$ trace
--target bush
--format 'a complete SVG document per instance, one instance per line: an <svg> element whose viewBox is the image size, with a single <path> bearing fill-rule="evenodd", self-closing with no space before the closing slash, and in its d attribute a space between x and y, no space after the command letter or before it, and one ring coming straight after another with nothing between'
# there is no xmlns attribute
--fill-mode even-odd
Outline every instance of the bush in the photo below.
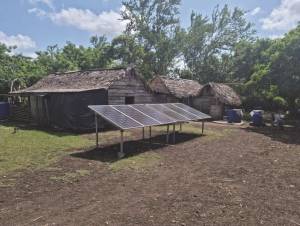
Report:
<svg viewBox="0 0 300 226"><path fill-rule="evenodd" d="M288 108L288 104L286 100L283 98L279 96L277 96L273 98L273 103L274 109L278 110L280 110L278 109L285 110Z"/></svg>

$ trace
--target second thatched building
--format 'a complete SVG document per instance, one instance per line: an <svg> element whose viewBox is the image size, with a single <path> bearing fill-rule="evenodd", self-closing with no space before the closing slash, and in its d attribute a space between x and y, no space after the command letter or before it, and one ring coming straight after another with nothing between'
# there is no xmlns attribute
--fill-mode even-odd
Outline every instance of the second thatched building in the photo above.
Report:
<svg viewBox="0 0 300 226"><path fill-rule="evenodd" d="M181 102L187 104L191 106L193 105L193 99L197 97L198 96L200 91L203 86L196 81L192 80L182 79L174 79L162 76L156 76L156 77L151 80L150 79L149 86L154 94L156 102L160 103L175 102Z"/></svg>
<svg viewBox="0 0 300 226"><path fill-rule="evenodd" d="M192 105L199 110L210 115L215 119L223 119L227 109L237 108L241 106L241 100L238 94L229 86L225 84L219 83L214 83L212 82L205 85L200 91L197 97L193 99Z"/></svg>

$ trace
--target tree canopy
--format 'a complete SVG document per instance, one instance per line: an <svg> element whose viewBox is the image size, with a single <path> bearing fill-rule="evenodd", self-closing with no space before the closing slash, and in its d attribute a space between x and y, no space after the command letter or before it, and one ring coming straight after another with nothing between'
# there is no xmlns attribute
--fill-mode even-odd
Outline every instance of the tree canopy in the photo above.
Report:
<svg viewBox="0 0 300 226"><path fill-rule="evenodd" d="M125 0L123 4L122 18L127 24L126 31L110 40L103 36L91 36L89 46L79 46L68 41L62 48L57 45L49 46L45 50L36 52L36 58L27 57L20 54L13 54L14 47L4 45L0 43L0 95L10 92L12 81L20 87L30 86L44 76L50 73L101 68L107 68L119 66L135 65L142 76L148 79L155 75L161 75L178 76L197 80L202 83L213 82L222 82L238 84L238 89L244 100L244 106L249 108L259 105L269 109L280 108L296 109L300 107L300 25L279 39L265 39L257 37L253 28L253 24L249 23L245 17L246 13L243 9L216 6L210 17L193 11L190 17L190 24L186 29L180 25L179 14L180 0Z"/></svg>

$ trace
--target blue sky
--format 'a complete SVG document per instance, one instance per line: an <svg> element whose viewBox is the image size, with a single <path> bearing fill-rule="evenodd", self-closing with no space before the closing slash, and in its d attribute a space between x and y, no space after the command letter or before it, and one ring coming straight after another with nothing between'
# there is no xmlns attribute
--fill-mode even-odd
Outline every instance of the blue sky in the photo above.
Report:
<svg viewBox="0 0 300 226"><path fill-rule="evenodd" d="M88 45L90 36L95 35L105 35L111 38L119 34L125 28L125 23L120 21L121 0L87 0L81 1L77 0L73 1L69 0L5 0L0 2L0 42L10 45L18 45L17 53L18 51L30 56L34 55L35 51L44 49L49 45L58 44L62 47L67 40L79 45ZM255 23L255 28L258 36L275 38L281 36L289 30L295 27L300 18L300 0L253 0L249 1L233 0L182 0L180 9L181 15L180 14L181 23L184 27L188 26L192 10L206 15L210 15L214 7L218 4L221 6L227 4L232 8L236 6L248 11L247 16L249 21Z"/></svg>

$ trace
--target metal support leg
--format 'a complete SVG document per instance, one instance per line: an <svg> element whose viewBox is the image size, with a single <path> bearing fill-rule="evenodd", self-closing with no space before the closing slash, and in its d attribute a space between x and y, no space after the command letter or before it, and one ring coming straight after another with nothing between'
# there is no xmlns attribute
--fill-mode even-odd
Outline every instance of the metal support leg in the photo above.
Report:
<svg viewBox="0 0 300 226"><path fill-rule="evenodd" d="M151 144L152 134L152 129L150 125L149 130L149 141Z"/></svg>
<svg viewBox="0 0 300 226"><path fill-rule="evenodd" d="M173 124L173 142L175 145L176 133L175 128L175 124Z"/></svg>
<svg viewBox="0 0 300 226"><path fill-rule="evenodd" d="M204 134L204 121L202 121L202 134Z"/></svg>
<svg viewBox="0 0 300 226"><path fill-rule="evenodd" d="M118 152L118 158L120 159L124 157L125 155L123 149L123 145L124 141L123 137L124 139L123 134L124 136L124 131L123 130L119 131L121 132L120 143L120 152Z"/></svg>
<svg viewBox="0 0 300 226"><path fill-rule="evenodd" d="M166 139L166 143L169 144L169 125L167 125L167 130Z"/></svg>
<svg viewBox="0 0 300 226"><path fill-rule="evenodd" d="M99 146L98 130L98 117L96 113L95 114L95 122L96 136L96 148L100 147Z"/></svg>
<svg viewBox="0 0 300 226"><path fill-rule="evenodd" d="M180 133L182 130L182 123L180 123Z"/></svg>
<svg viewBox="0 0 300 226"><path fill-rule="evenodd" d="M145 138L145 128L143 126L142 131L142 135L144 141Z"/></svg>

